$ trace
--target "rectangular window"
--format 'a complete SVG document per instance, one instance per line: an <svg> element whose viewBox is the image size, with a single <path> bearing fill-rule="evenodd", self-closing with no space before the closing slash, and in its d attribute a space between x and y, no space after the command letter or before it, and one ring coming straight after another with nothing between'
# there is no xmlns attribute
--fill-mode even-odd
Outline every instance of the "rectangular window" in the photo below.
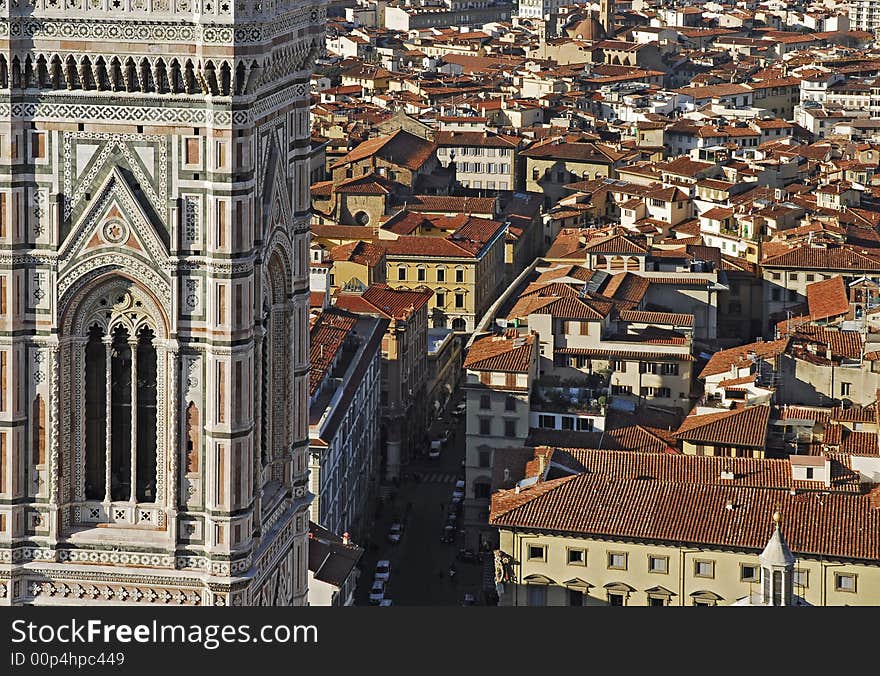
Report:
<svg viewBox="0 0 880 676"><path fill-rule="evenodd" d="M543 429L555 429L555 416L551 415L539 415L539 427Z"/></svg>
<svg viewBox="0 0 880 676"><path fill-rule="evenodd" d="M190 165L198 165L200 162L200 139L196 137L185 138L185 164Z"/></svg>
<svg viewBox="0 0 880 676"><path fill-rule="evenodd" d="M455 283L464 283L465 279L465 271L462 269L455 269Z"/></svg>
<svg viewBox="0 0 880 676"><path fill-rule="evenodd" d="M421 267L417 269L417 281L423 282L426 281L426 269Z"/></svg>
<svg viewBox="0 0 880 676"><path fill-rule="evenodd" d="M546 554L547 550L546 546L542 545L528 545L528 561L546 561Z"/></svg>
<svg viewBox="0 0 880 676"><path fill-rule="evenodd" d="M217 141L215 145L215 163L217 171L226 169L227 161L227 149L228 143L225 141Z"/></svg>
<svg viewBox="0 0 880 676"><path fill-rule="evenodd" d="M441 292L436 292L436 306L440 308L445 307L445 293Z"/></svg>
<svg viewBox="0 0 880 676"><path fill-rule="evenodd" d="M654 595L650 595L648 601L648 605L651 607L661 607L667 605L667 597Z"/></svg>
<svg viewBox="0 0 880 676"><path fill-rule="evenodd" d="M624 606L624 596L622 593L614 592L608 592L608 602L609 606Z"/></svg>
<svg viewBox="0 0 880 676"><path fill-rule="evenodd" d="M592 431L594 426L594 422L592 418L577 418L577 431Z"/></svg>
<svg viewBox="0 0 880 676"><path fill-rule="evenodd" d="M679 364L675 363L664 363L662 366L662 373L665 375L679 375Z"/></svg>
<svg viewBox="0 0 880 676"><path fill-rule="evenodd" d="M225 423L225 370L223 362L218 362L216 370L216 384L217 388L216 401L216 417L217 423Z"/></svg>
<svg viewBox="0 0 880 676"><path fill-rule="evenodd" d="M586 550L577 548L567 548L567 559L569 565L579 565L583 566L586 565Z"/></svg>
<svg viewBox="0 0 880 676"><path fill-rule="evenodd" d="M484 436L491 435L491 418L479 418L479 434Z"/></svg>
<svg viewBox="0 0 880 676"><path fill-rule="evenodd" d="M406 276L406 268L402 266L398 267L398 281L405 281L407 277Z"/></svg>
<svg viewBox="0 0 880 676"><path fill-rule="evenodd" d="M753 564L740 564L740 580L744 582L755 582L759 580L759 568Z"/></svg>
<svg viewBox="0 0 880 676"><path fill-rule="evenodd" d="M506 419L504 422L504 433L505 437L516 437L517 420Z"/></svg>
<svg viewBox="0 0 880 676"><path fill-rule="evenodd" d="M491 455L489 450L481 450L479 453L478 463L479 461L479 467L486 468L490 466Z"/></svg>
<svg viewBox="0 0 880 676"><path fill-rule="evenodd" d="M804 569L795 569L793 576L793 585L797 588L805 589L809 587L809 571Z"/></svg>
<svg viewBox="0 0 880 676"><path fill-rule="evenodd" d="M217 236L216 238L217 246L221 248L226 247L226 240L225 236L226 232L226 226L227 222L226 213L227 202L224 200L217 200L216 226Z"/></svg>
<svg viewBox="0 0 880 676"><path fill-rule="evenodd" d="M846 396L850 395L851 387L851 383L847 382L841 382L841 396Z"/></svg>
<svg viewBox="0 0 880 676"><path fill-rule="evenodd" d="M857 577L855 574L843 573L835 573L835 591L856 593L856 588Z"/></svg>
<svg viewBox="0 0 880 676"><path fill-rule="evenodd" d="M568 589L568 597L569 603L567 604L571 607L579 607L583 606L584 596L582 591L573 589Z"/></svg>
<svg viewBox="0 0 880 676"><path fill-rule="evenodd" d="M505 402L505 411L516 411L516 403L517 401L515 397L511 396L507 396Z"/></svg>
<svg viewBox="0 0 880 676"><path fill-rule="evenodd" d="M465 308L465 298L463 293L455 293L455 308Z"/></svg>
<svg viewBox="0 0 880 676"><path fill-rule="evenodd" d="M436 274L437 282L444 282L446 281L445 268L440 267L436 269Z"/></svg>
<svg viewBox="0 0 880 676"><path fill-rule="evenodd" d="M219 325L225 324L226 318L225 291L225 284L217 284L217 311L216 318Z"/></svg>
<svg viewBox="0 0 880 676"><path fill-rule="evenodd" d="M480 409L491 409L491 396L487 394L482 394L484 395L480 395Z"/></svg>
<svg viewBox="0 0 880 676"><path fill-rule="evenodd" d="M46 156L46 132L38 131L34 131L32 134L32 155L33 159L44 159Z"/></svg>
<svg viewBox="0 0 880 676"><path fill-rule="evenodd" d="M669 560L668 557L662 556L648 556L648 562L649 572L664 574L668 573L668 564Z"/></svg>
<svg viewBox="0 0 880 676"><path fill-rule="evenodd" d="M622 360L613 360L610 362L611 370L614 371L620 372L625 374L626 370L627 362Z"/></svg>
<svg viewBox="0 0 880 676"><path fill-rule="evenodd" d="M627 570L627 554L623 552L608 552L607 559L607 568L614 570Z"/></svg>
<svg viewBox="0 0 880 676"><path fill-rule="evenodd" d="M706 560L698 560L694 562L694 573L695 577L710 578L714 578L714 562Z"/></svg>

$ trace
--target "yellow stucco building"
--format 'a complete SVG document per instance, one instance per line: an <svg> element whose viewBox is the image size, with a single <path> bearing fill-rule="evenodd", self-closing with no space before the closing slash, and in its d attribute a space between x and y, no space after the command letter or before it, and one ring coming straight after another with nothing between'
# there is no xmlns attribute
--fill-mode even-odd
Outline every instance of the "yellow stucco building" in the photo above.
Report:
<svg viewBox="0 0 880 676"><path fill-rule="evenodd" d="M773 532L770 518L777 510L785 515L786 533L792 555L790 578L794 595L809 605L880 605L880 486L862 483L859 474L836 460L827 464L829 476L803 480L788 460L701 457L609 451L554 450L538 464L537 476L527 478L519 487L494 493L489 523L499 528L500 544L495 563L501 606L572 605L739 605L762 591L762 555Z"/></svg>

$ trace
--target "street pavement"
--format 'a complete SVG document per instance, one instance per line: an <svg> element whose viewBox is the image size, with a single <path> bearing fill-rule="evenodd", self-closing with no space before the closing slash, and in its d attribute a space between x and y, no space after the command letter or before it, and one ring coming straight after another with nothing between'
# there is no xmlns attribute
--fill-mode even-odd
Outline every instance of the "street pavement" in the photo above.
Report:
<svg viewBox="0 0 880 676"><path fill-rule="evenodd" d="M463 478L462 462L465 450L464 418L453 418L447 414L438 424L450 430L450 438L439 459L429 459L426 455L404 467L401 473L409 478L401 480L398 486L383 487L384 503L375 514L375 524L360 565L361 572L356 597L356 605L367 605L377 560L387 559L391 561L391 574L384 597L391 599L394 605L437 606L461 604L466 593L472 594L478 604L483 602L481 593L483 566L477 562L467 563L455 559L465 540L463 534L457 531L454 543L443 543L441 539L448 512L454 509L451 500L456 481ZM398 520L405 526L399 544L388 543L387 536L391 524ZM454 567L455 575L449 576L450 567ZM452 409L456 401L447 408Z"/></svg>

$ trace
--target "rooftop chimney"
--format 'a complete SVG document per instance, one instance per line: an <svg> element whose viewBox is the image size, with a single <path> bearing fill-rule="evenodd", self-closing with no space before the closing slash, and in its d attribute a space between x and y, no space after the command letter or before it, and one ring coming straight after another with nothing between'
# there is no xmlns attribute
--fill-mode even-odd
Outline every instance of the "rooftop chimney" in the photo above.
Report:
<svg viewBox="0 0 880 676"><path fill-rule="evenodd" d="M542 454L538 456L539 468L539 477L543 479L546 469L546 454Z"/></svg>

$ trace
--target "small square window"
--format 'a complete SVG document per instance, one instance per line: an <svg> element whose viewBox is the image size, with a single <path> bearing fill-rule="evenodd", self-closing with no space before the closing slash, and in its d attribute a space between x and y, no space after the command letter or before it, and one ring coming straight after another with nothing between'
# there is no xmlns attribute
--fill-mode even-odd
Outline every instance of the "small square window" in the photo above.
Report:
<svg viewBox="0 0 880 676"><path fill-rule="evenodd" d="M482 394L484 395L480 395L480 409L491 409L491 396L487 394Z"/></svg>
<svg viewBox="0 0 880 676"><path fill-rule="evenodd" d="M654 595L649 597L648 605L651 607L659 607L667 605L668 597L662 596L658 596Z"/></svg>
<svg viewBox="0 0 880 676"><path fill-rule="evenodd" d="M546 554L547 550L546 546L540 545L528 545L528 561L546 561Z"/></svg>
<svg viewBox="0 0 880 676"><path fill-rule="evenodd" d="M625 599L624 594L616 592L608 592L608 604L611 606L625 606Z"/></svg>
<svg viewBox="0 0 880 676"><path fill-rule="evenodd" d="M608 552L607 568L617 570L627 570L627 554L623 552Z"/></svg>
<svg viewBox="0 0 880 676"><path fill-rule="evenodd" d="M758 566L751 564L741 564L740 569L740 579L744 582L755 582L759 580L760 573Z"/></svg>
<svg viewBox="0 0 880 676"><path fill-rule="evenodd" d="M856 583L857 577L855 574L841 573L835 573L835 589L838 591L856 593Z"/></svg>
<svg viewBox="0 0 880 676"><path fill-rule="evenodd" d="M668 557L654 556L649 556L649 572L665 574L668 573Z"/></svg>
<svg viewBox="0 0 880 676"><path fill-rule="evenodd" d="M698 560L694 564L694 575L697 577L710 578L714 578L714 561Z"/></svg>
<svg viewBox="0 0 880 676"><path fill-rule="evenodd" d="M582 549L570 548L567 551L568 565L586 565L586 550Z"/></svg>
<svg viewBox="0 0 880 676"><path fill-rule="evenodd" d="M793 576L793 584L795 588L805 589L809 587L809 571L804 569L795 569Z"/></svg>

